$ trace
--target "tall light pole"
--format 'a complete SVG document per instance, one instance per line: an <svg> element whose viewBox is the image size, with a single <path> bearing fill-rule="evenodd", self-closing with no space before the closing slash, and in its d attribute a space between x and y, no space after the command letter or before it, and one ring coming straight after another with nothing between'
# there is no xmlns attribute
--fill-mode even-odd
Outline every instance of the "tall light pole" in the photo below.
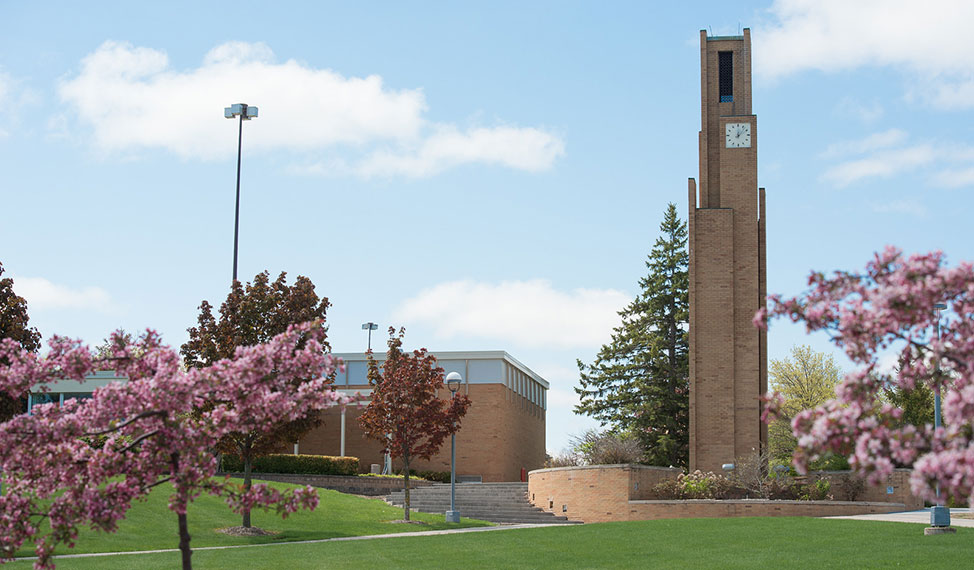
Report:
<svg viewBox="0 0 974 570"><path fill-rule="evenodd" d="M445 515L445 522L460 523L460 514L455 505L455 451L456 447L455 442L455 430L451 435L451 498L450 509ZM456 393L461 384L462 376L457 372L450 372L446 378L448 387L451 393L451 398L455 398Z"/></svg>
<svg viewBox="0 0 974 570"><path fill-rule="evenodd" d="M944 505L940 492L940 487L938 482L936 489L937 504L931 508L930 528L925 531L933 531L929 534L937 534L954 531L950 526L950 510ZM934 419L935 421L935 429L941 428L941 397L939 381L940 379L940 358L938 354L936 365L937 382L934 387L935 401ZM948 308L945 303L936 303L933 308L937 310L937 338L938 344L942 341L941 330L941 321L942 311Z"/></svg>
<svg viewBox="0 0 974 570"><path fill-rule="evenodd" d="M239 232L240 179L241 165L242 135L242 125L243 121L258 117L258 108L242 103L238 103L225 108L225 118L232 119L239 116L238 141L238 154L236 184L236 192L233 257L233 266L232 277L233 283L237 281L238 236Z"/></svg>
<svg viewBox="0 0 974 570"><path fill-rule="evenodd" d="M368 330L368 352L371 352L371 332L378 329L378 325L372 321L362 324L362 330ZM387 451L384 456L383 461L383 467L382 474L392 475L392 468L391 455L389 451ZM344 436L344 408L342 414L343 438ZM390 435L390 441L391 439L391 433Z"/></svg>
<svg viewBox="0 0 974 570"><path fill-rule="evenodd" d="M363 330L368 330L368 350L371 351L371 331L378 329L378 325L372 322L368 322L361 325Z"/></svg>

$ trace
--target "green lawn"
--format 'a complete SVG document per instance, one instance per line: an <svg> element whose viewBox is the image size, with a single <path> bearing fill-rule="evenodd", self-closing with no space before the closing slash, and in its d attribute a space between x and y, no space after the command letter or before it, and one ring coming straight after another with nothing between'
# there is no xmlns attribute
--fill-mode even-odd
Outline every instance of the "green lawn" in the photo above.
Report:
<svg viewBox="0 0 974 570"><path fill-rule="evenodd" d="M327 568L519 568L930 568L967 568L974 558L974 529L959 528L956 535L923 536L924 525L916 524L798 518L745 518L741 519L691 519L599 524L420 537L391 538L312 544L277 544L265 547L194 552L194 567L200 569L278 568L292 570ZM64 569L166 569L179 567L178 553L59 560L57 566ZM27 567L22 562L12 567Z"/></svg>
<svg viewBox="0 0 974 570"><path fill-rule="evenodd" d="M423 521L427 525L395 524L389 521L402 519L404 510L387 505L379 499L369 499L319 488L320 504L314 512L300 511L283 519L278 515L257 510L252 512L252 524L278 534L262 537L231 537L215 530L221 528L240 525L241 517L229 510L220 498L203 495L191 504L188 511L188 520L193 547L269 543L442 529L475 526L491 526L486 522L463 518L459 524L447 524L442 514L411 513L411 519ZM166 507L171 486L165 485L154 489L145 502L135 503L119 526L118 533L108 534L85 529L81 533L74 549L59 546L57 554L165 549L178 547L177 516ZM268 483L280 489L295 487L284 483ZM17 555L28 556L33 552L32 548Z"/></svg>

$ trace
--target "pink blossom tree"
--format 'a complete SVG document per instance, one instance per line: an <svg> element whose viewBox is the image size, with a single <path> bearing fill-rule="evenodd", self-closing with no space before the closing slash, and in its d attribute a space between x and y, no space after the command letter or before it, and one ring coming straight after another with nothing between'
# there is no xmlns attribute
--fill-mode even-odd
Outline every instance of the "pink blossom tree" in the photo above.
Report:
<svg viewBox="0 0 974 570"><path fill-rule="evenodd" d="M300 508L315 508L319 498L311 486L283 493L260 484L246 490L229 479L213 479L218 467L212 449L226 433L269 430L280 421L290 421L331 405L345 405L349 399L332 390L325 379L341 363L323 350L324 331L320 321L293 326L264 345L237 348L235 356L201 369L182 370L177 352L161 345L158 335L149 330L135 345L113 337L112 350L116 373L130 380L96 389L91 400L41 405L0 425L0 465L4 479L4 492L0 500L0 561L7 560L25 543L34 542L38 558L34 568L54 568L51 558L56 544L73 545L81 525L113 533L133 501L145 495L155 486L168 482L173 486L168 507L176 513L183 568L191 568L191 550L186 515L187 505L203 492L223 497L236 513L251 508L273 509L284 517ZM77 342L55 336L50 342L50 351L44 358L23 350L11 340L0 341L0 355L10 363L0 367L0 389L15 398L42 383L65 379L82 380L97 367L88 349ZM86 436L103 436L104 443L94 448L81 439ZM219 402L202 413L191 413L204 402ZM45 520L51 531L41 532Z"/></svg>
<svg viewBox="0 0 974 570"><path fill-rule="evenodd" d="M769 297L769 312L758 311L754 324L765 327L769 316L782 316L805 323L808 331L825 331L860 369L847 375L836 389L836 397L820 407L797 414L791 425L799 443L794 456L795 466L803 472L808 463L829 452L845 455L854 469L872 484L880 485L897 465L914 465L911 486L916 495L933 500L936 487L958 499L970 498L974 484L974 268L969 262L948 268L941 252L907 256L896 248L888 247L872 259L861 273L837 272L830 276L813 272L809 278L809 290L794 298ZM904 425L902 411L878 397L885 386L909 392L924 384L945 394L943 404L944 427ZM880 358L889 353L896 354L898 373L889 375L880 365ZM769 395L767 412L773 415L780 400Z"/></svg>

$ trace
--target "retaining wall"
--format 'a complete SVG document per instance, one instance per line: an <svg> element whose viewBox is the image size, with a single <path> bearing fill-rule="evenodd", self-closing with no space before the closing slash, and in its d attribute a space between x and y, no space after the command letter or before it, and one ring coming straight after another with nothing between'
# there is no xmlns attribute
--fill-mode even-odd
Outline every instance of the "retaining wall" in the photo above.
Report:
<svg viewBox="0 0 974 570"><path fill-rule="evenodd" d="M650 500L652 487L663 480L674 478L681 473L681 469L631 465L601 465L554 468L531 471L528 476L529 498L534 505L550 512L585 522L598 522L676 518L695 518L761 516L803 516L816 517L894 512L921 508L923 504L910 494L908 484L909 470L897 470L891 480L895 490L892 496L868 487L859 501L793 501L754 499L732 500ZM822 475L837 479L845 473L830 472ZM876 496L890 499L876 501Z"/></svg>
<svg viewBox="0 0 974 570"><path fill-rule="evenodd" d="M321 475L305 475L262 473L252 473L252 479L257 480L273 481L301 485L309 485L314 487L331 489L346 493L371 496L382 496L403 488L403 479L399 477L368 477ZM410 489L414 488L432 485L432 482L410 478ZM243 478L243 473L230 473L233 478Z"/></svg>

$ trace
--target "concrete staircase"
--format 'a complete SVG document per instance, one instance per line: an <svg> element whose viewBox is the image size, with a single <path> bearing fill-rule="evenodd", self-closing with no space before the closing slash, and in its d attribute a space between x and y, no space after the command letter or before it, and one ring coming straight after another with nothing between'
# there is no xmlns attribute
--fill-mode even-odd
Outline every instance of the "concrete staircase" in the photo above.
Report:
<svg viewBox="0 0 974 570"><path fill-rule="evenodd" d="M456 507L462 517L491 521L496 523L517 524L578 524L578 521L569 521L565 516L558 516L531 505L527 498L527 483L465 483L456 485ZM410 509L422 512L444 514L450 507L450 484L435 484L430 486L410 489ZM404 491L400 489L391 493L384 498L386 502L401 508L404 502Z"/></svg>

